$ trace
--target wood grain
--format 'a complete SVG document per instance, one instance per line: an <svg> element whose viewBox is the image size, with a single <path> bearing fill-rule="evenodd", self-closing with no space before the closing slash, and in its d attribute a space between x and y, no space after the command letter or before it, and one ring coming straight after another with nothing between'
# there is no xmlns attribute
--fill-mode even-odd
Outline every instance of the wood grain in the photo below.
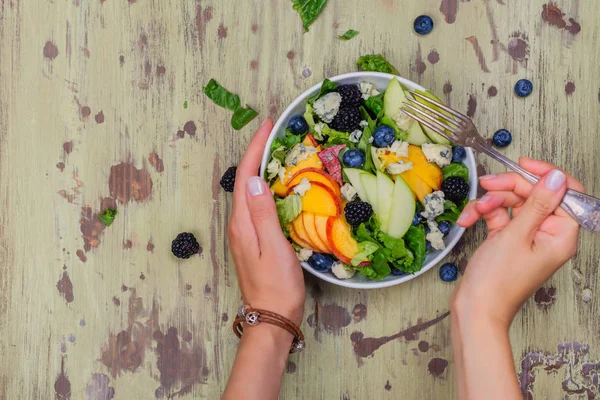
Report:
<svg viewBox="0 0 600 400"><path fill-rule="evenodd" d="M597 132L600 92L598 7L592 2L531 0L526 2L433 0L331 1L306 34L289 1L279 1L39 0L1 0L0 9L0 223L0 399L47 399L218 398L223 391L238 343L230 327L240 297L225 234L232 199L217 184L223 172L238 161L261 118L276 118L296 96L325 77L356 70L355 60L364 53L383 53L405 76L441 94L455 108L469 113L488 136L501 127L513 131L514 143L504 152L513 159L523 154L557 163L584 182L589 193L600 194ZM290 357L281 399L452 398L455 389L447 310L453 285L442 283L434 270L407 284L386 290L358 291L339 288L307 276L306 352ZM583 399L599 395L598 381L600 354L598 269L600 249L592 235L582 233L579 253L524 307L510 330L524 398ZM230 113L213 105L200 90L213 77L261 114L239 133L230 129ZM170 241L181 231L193 231L203 247L202 254L180 263L170 255ZM480 226L468 232L448 259L463 266L485 233ZM420 38L411 29L415 16L426 13L437 23L432 34ZM523 76L534 81L534 94L526 99L515 98L511 87ZM95 217L104 207L117 205L119 215L106 229ZM501 172L500 166L482 157L479 172ZM361 32L347 43L336 38L350 28Z"/></svg>

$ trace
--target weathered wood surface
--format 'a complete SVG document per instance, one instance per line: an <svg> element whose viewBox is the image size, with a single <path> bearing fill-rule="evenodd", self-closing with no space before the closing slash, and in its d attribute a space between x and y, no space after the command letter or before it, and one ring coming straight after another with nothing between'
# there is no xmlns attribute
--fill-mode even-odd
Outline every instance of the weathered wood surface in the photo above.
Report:
<svg viewBox="0 0 600 400"><path fill-rule="evenodd" d="M404 75L443 95L452 106L469 112L483 132L490 134L500 127L512 130L515 140L504 152L512 158L526 155L551 161L573 172L596 196L600 194L598 115L600 108L599 10L595 2L558 0L543 19L544 0L403 1L332 0L306 35L289 1L0 0L0 12L0 399L87 399L218 398L225 385L238 342L229 328L240 298L225 235L232 199L219 189L218 180L226 168L237 163L260 119L236 133L229 126L230 113L213 105L200 90L212 76L265 116L276 118L297 95L325 77L354 70L358 55L381 51ZM451 399L454 395L454 372L449 335L448 300L454 285L442 283L434 270L403 286L377 291L349 291L310 278L306 306L308 351L291 357L281 399ZM600 252L596 237L582 233L580 253L528 302L515 320L511 333L523 391L538 399L584 399L597 397L600 354L598 265ZM204 249L202 255L180 263L170 255L170 241L181 231L194 231ZM481 226L467 234L449 258L462 266L484 234ZM417 37L411 29L414 16L432 14L437 26L428 37ZM534 81L535 93L527 99L516 99L511 88L521 76ZM116 201L119 213L113 225L104 229L94 215ZM352 27L362 33L347 43L335 36ZM479 171L500 171L500 166L483 158Z"/></svg>

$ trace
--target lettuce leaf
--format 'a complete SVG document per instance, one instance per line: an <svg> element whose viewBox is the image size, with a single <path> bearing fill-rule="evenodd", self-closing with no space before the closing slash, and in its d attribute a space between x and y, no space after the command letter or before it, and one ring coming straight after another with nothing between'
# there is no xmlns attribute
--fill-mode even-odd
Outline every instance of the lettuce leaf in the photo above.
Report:
<svg viewBox="0 0 600 400"><path fill-rule="evenodd" d="M356 65L364 71L371 71L387 73L399 75L398 70L394 67L380 54L375 54L371 55L364 55L359 58Z"/></svg>
<svg viewBox="0 0 600 400"><path fill-rule="evenodd" d="M365 102L365 106L372 112L375 114L373 115L379 115L381 111L382 113L383 107L383 98L385 93L381 93L378 95L369 97Z"/></svg>
<svg viewBox="0 0 600 400"><path fill-rule="evenodd" d="M467 183L469 180L469 171L465 164L459 163L454 163L454 162L449 165L443 168L442 169L443 178L444 180L450 177L458 177L463 178Z"/></svg>
<svg viewBox="0 0 600 400"><path fill-rule="evenodd" d="M312 97L308 98L307 102L311 107L315 100L316 100L322 97L326 94L327 94L336 90L338 86L337 83L334 82L328 79L325 79L322 84L322 85L318 94Z"/></svg>
<svg viewBox="0 0 600 400"><path fill-rule="evenodd" d="M312 104L307 104L306 106L306 110L303 116L312 131L313 127L314 129L315 124Z"/></svg>
<svg viewBox="0 0 600 400"><path fill-rule="evenodd" d="M379 245L373 242L369 241L366 241L358 243L358 251L353 257L351 261L352 266L356 267L364 261L369 259L371 255L377 251L380 247Z"/></svg>
<svg viewBox="0 0 600 400"><path fill-rule="evenodd" d="M303 26L306 32L307 32L310 25L314 22L325 6L328 0L292 0L293 5L293 9L299 13L302 20Z"/></svg>
<svg viewBox="0 0 600 400"><path fill-rule="evenodd" d="M281 227L284 228L295 219L302 211L302 202L300 196L294 194L287 197L283 199L276 198L275 202L276 204L277 213Z"/></svg>
<svg viewBox="0 0 600 400"><path fill-rule="evenodd" d="M405 235L404 238L409 249L411 250L414 257L411 266L408 268L399 268L406 272L413 273L421 270L426 254L426 237L424 227L423 225L416 226L411 226Z"/></svg>
<svg viewBox="0 0 600 400"><path fill-rule="evenodd" d="M285 137L276 137L274 141L272 142L271 147L271 152L274 152L282 147L287 150L294 146L302 141L302 137L299 135L295 135L287 128L285 132Z"/></svg>
<svg viewBox="0 0 600 400"><path fill-rule="evenodd" d="M444 200L444 209L445 209L444 213L435 218L437 222L445 221L452 222L456 222L461 213L463 206L459 208L455 203L449 200Z"/></svg>

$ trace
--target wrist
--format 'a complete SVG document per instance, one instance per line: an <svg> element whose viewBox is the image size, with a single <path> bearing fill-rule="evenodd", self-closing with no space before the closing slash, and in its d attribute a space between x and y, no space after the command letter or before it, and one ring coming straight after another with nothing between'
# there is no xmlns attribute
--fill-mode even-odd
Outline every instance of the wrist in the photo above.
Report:
<svg viewBox="0 0 600 400"><path fill-rule="evenodd" d="M253 327L244 322L243 333L241 340L242 345L251 346L257 346L266 351L282 353L286 355L286 359L291 348L294 337L290 332L280 327L263 322Z"/></svg>
<svg viewBox="0 0 600 400"><path fill-rule="evenodd" d="M456 302L455 300L451 306L452 323L457 324L461 331L472 329L485 326L500 331L508 333L513 318L501 317L501 313L493 311L493 307L488 307L486 304L476 301Z"/></svg>

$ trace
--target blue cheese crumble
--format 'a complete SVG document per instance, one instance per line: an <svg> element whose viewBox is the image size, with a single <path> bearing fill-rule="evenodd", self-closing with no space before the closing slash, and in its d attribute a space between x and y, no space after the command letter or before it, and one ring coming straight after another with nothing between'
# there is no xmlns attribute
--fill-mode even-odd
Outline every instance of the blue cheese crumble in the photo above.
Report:
<svg viewBox="0 0 600 400"><path fill-rule="evenodd" d="M424 211L420 214L429 221L433 221L439 215L443 214L444 210L444 202L445 194L441 191L435 191L425 197L424 202Z"/></svg>
<svg viewBox="0 0 600 400"><path fill-rule="evenodd" d="M312 146L306 146L301 143L294 146L285 157L285 162L286 166L295 166L301 161L305 160L310 156L317 153L317 149Z"/></svg>
<svg viewBox="0 0 600 400"><path fill-rule="evenodd" d="M349 183L345 183L341 188L341 194L344 199L348 201L352 201L357 194L357 192L353 186Z"/></svg>
<svg viewBox="0 0 600 400"><path fill-rule="evenodd" d="M362 136L363 132L360 130L356 130L352 132L349 137L349 140L354 143L359 143L360 139Z"/></svg>
<svg viewBox="0 0 600 400"><path fill-rule="evenodd" d="M337 261L333 263L332 268L332 273L339 279L349 279L353 277L355 273L355 270L348 266L347 266L342 263L338 261Z"/></svg>
<svg viewBox="0 0 600 400"><path fill-rule="evenodd" d="M405 112L401 110L393 117L393 119L399 129L405 131L409 130L415 120L411 117Z"/></svg>
<svg viewBox="0 0 600 400"><path fill-rule="evenodd" d="M400 161L396 163L392 163L387 166L387 172L392 175L398 175L413 168L413 163L411 162L406 163L400 160Z"/></svg>
<svg viewBox="0 0 600 400"><path fill-rule="evenodd" d="M270 180L278 176L282 184L284 183L285 179L285 175L286 169L282 166L281 162L277 159L275 159L275 158L271 160L267 166L268 179Z"/></svg>
<svg viewBox="0 0 600 400"><path fill-rule="evenodd" d="M341 102L341 95L336 92L331 92L322 97L314 102L313 105L314 111L323 122L328 123L332 122L334 118L337 114L339 110Z"/></svg>
<svg viewBox="0 0 600 400"><path fill-rule="evenodd" d="M390 147L388 149L398 157L408 157L409 142L399 141L394 141Z"/></svg>
<svg viewBox="0 0 600 400"><path fill-rule="evenodd" d="M311 183L306 178L302 178L302 179L299 184L298 184L294 187L293 191L300 196L304 196L307 190L308 191L311 187Z"/></svg>
<svg viewBox="0 0 600 400"><path fill-rule="evenodd" d="M374 86L373 84L369 82L364 81L360 83L360 92L361 90L363 100L367 100L369 98L373 96L379 95L380 93Z"/></svg>
<svg viewBox="0 0 600 400"><path fill-rule="evenodd" d="M443 240L444 234L439 230L438 225L435 221L432 220L427 222L429 227L430 231L426 236L426 240L430 242L432 247L437 250L444 250L446 246Z"/></svg>
<svg viewBox="0 0 600 400"><path fill-rule="evenodd" d="M451 163L452 157L452 150L450 146L435 144L428 143L424 143L421 148L425 156L429 162L433 162L437 164L440 168L447 166Z"/></svg>
<svg viewBox="0 0 600 400"><path fill-rule="evenodd" d="M321 122L319 122L315 124L313 130L313 137L318 140L323 140L323 130L325 126L325 123Z"/></svg>
<svg viewBox="0 0 600 400"><path fill-rule="evenodd" d="M304 262L305 262L312 256L313 252L314 251L302 248L296 254L299 261Z"/></svg>

